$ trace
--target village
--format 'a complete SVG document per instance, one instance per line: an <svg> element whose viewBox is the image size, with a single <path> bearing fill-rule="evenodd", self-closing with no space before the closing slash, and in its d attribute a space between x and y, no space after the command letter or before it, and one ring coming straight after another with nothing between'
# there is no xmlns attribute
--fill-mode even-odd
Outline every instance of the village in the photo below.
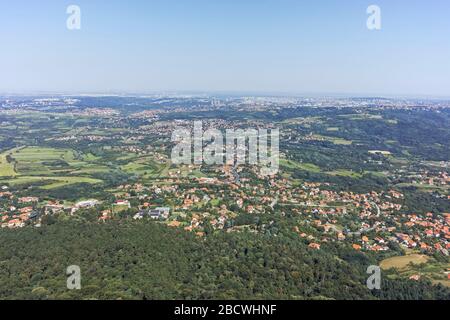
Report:
<svg viewBox="0 0 450 320"><path fill-rule="evenodd" d="M389 251L394 243L406 249L414 249L426 254L439 253L448 257L450 246L450 213L401 213L403 193L393 190L385 193L372 192L364 194L332 191L328 183L304 183L296 186L288 179L278 176L262 177L256 166L238 167L237 172L227 165L215 169L215 178L186 178L174 173L166 179L157 179L154 185L146 186L138 183L131 185L119 185L114 193L115 201L110 203L101 200L87 199L70 205L64 204L56 199L42 202L39 198L31 196L17 197L4 185L0 194L2 228L19 228L29 225L40 227L43 216L63 213L70 215L82 214L84 210L92 208L98 210L98 222L105 222L110 219L126 218L138 220L148 218L178 228L193 232L200 237L206 236L208 232L240 232L245 229L254 232L262 232L277 219L283 219L283 216L293 216L298 223L290 228L298 234L299 240L307 241L311 249L320 250L321 244L329 242L345 242L357 251ZM266 225L257 223L259 217L270 217ZM189 165L186 170L195 170L197 166ZM242 215L248 219L238 218Z"/></svg>

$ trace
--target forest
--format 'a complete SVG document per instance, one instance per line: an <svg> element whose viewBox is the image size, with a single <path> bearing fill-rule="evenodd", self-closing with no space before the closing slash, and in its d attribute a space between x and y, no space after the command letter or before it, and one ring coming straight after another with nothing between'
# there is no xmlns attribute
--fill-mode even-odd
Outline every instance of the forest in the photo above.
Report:
<svg viewBox="0 0 450 320"><path fill-rule="evenodd" d="M5 230L0 233L1 248L0 253L0 299L137 299L141 300L166 299L380 299L450 299L450 290L441 286L433 286L428 282L383 278L381 290L369 290L366 286L366 267L376 262L371 257L358 252L330 247L317 251L309 249L306 245L282 234L276 237L245 232L239 233L217 233L205 238L198 238L191 233L167 227L152 221L135 222L128 220L111 221L104 224L75 221L57 221L38 228L25 228L18 230ZM81 290L67 290L66 267L77 264L81 270Z"/></svg>

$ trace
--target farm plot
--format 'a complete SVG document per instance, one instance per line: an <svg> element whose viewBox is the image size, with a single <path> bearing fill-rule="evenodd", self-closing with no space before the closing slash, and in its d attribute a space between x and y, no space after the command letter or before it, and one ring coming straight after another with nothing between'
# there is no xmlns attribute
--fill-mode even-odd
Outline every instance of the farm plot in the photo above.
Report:
<svg viewBox="0 0 450 320"><path fill-rule="evenodd" d="M84 168L89 168L90 172L95 172L95 165L85 162L81 156L72 150L68 149L64 149L33 147L22 147L13 149L0 154L0 183L8 184L14 186L26 184L37 184L44 189L50 189L78 183L88 183L92 184L101 183L101 180L92 178L80 173Z"/></svg>

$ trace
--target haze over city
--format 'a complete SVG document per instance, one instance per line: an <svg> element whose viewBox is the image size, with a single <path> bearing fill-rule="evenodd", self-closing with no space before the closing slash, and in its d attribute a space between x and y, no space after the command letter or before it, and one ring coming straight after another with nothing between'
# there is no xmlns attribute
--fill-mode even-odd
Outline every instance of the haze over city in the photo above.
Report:
<svg viewBox="0 0 450 320"><path fill-rule="evenodd" d="M449 97L450 84L449 5L449 1L434 1L432 5L425 1L328 1L208 1L204 0L186 1L32 1L0 2L0 37L2 45L0 52L0 93L56 92L117 92L200 91L307 94L394 95ZM368 30L366 23L368 16L366 9L374 3L381 8L382 30ZM66 8L73 3L81 8L81 30L68 30Z"/></svg>

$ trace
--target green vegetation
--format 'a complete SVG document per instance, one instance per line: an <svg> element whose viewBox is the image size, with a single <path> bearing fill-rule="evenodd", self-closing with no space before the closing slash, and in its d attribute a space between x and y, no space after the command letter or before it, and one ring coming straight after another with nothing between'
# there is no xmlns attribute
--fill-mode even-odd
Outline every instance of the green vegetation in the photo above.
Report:
<svg viewBox="0 0 450 320"><path fill-rule="evenodd" d="M380 267L383 269L397 268L400 269L407 267L410 263L417 264L425 263L430 259L427 256L419 254L409 254L411 255L393 257L384 260L380 263Z"/></svg>
<svg viewBox="0 0 450 320"><path fill-rule="evenodd" d="M84 176L67 176L72 173L83 174L89 172L93 173L97 172L95 167L88 168L88 163L78 158L72 150L68 149L45 148L37 147L22 147L7 151L0 155L0 183L7 184L13 186L38 184L41 189L53 189L79 183L97 184L102 182L102 180Z"/></svg>
<svg viewBox="0 0 450 320"><path fill-rule="evenodd" d="M0 201L2 227L0 231L0 298L55 299L450 299L445 276L448 266L445 213L450 211L448 179L450 154L450 109L441 107L375 107L359 106L339 107L311 106L311 101L292 103L285 107L279 101L261 100L253 105L248 99L225 99L223 108L214 106L205 98L77 97L79 103L67 106L66 102L45 105L32 99L18 98L18 105L0 112L0 183L3 192ZM176 127L189 128L192 120L205 120L208 126L225 128L280 128L280 174L263 178L257 167L244 165L225 169L221 166L171 164L172 132ZM382 291L369 291L366 286L367 266L381 263L383 270ZM70 265L80 265L82 273L82 291L67 291L65 269ZM171 209L168 217L157 217L152 222L146 215L159 206ZM78 208L77 202L90 199L98 200L93 208ZM426 235L426 229L433 229L439 236ZM414 254L404 255L405 248L414 248ZM417 281L408 278L418 275L422 278Z"/></svg>
<svg viewBox="0 0 450 320"><path fill-rule="evenodd" d="M12 177L16 175L16 173L14 169L14 166L11 160L10 159L10 153L5 153L7 152L0 154L0 176L5 177Z"/></svg>
<svg viewBox="0 0 450 320"><path fill-rule="evenodd" d="M0 251L0 298L39 299L256 299L313 299L317 298L342 299L376 299L380 293L376 290L372 292L366 288L364 267L371 262L358 253L346 253L345 259L337 259L330 253L312 250L288 237L270 237L245 233L221 233L201 241L190 233L168 228L153 222L112 222L105 224L69 221L44 226L40 229L26 229L0 232L0 241L4 249ZM449 292L441 287L433 287L428 283L414 283L398 280L384 280L382 293L383 297L396 297L426 299L449 299ZM82 290L67 290L65 269L71 265L80 265L82 276ZM354 259L362 259L359 266L355 266Z"/></svg>
<svg viewBox="0 0 450 320"><path fill-rule="evenodd" d="M354 178L361 178L362 176L362 174L354 172L350 170L340 169L329 172L327 172L327 174L335 176L349 177Z"/></svg>
<svg viewBox="0 0 450 320"><path fill-rule="evenodd" d="M321 171L321 169L317 166L313 164L309 163L300 163L295 161L289 160L282 160L284 159L280 160L280 166L288 169L289 170L300 170L313 172L317 173Z"/></svg>
<svg viewBox="0 0 450 320"><path fill-rule="evenodd" d="M425 279L435 284L440 284L446 287L450 287L450 279L448 278L449 264L438 260L432 257L421 254L416 254L413 253L403 256L394 257L383 260L380 264L381 268L386 272L389 278L394 279L402 278L403 279L407 279L411 277L420 277L420 279ZM396 270L393 274L389 269Z"/></svg>

